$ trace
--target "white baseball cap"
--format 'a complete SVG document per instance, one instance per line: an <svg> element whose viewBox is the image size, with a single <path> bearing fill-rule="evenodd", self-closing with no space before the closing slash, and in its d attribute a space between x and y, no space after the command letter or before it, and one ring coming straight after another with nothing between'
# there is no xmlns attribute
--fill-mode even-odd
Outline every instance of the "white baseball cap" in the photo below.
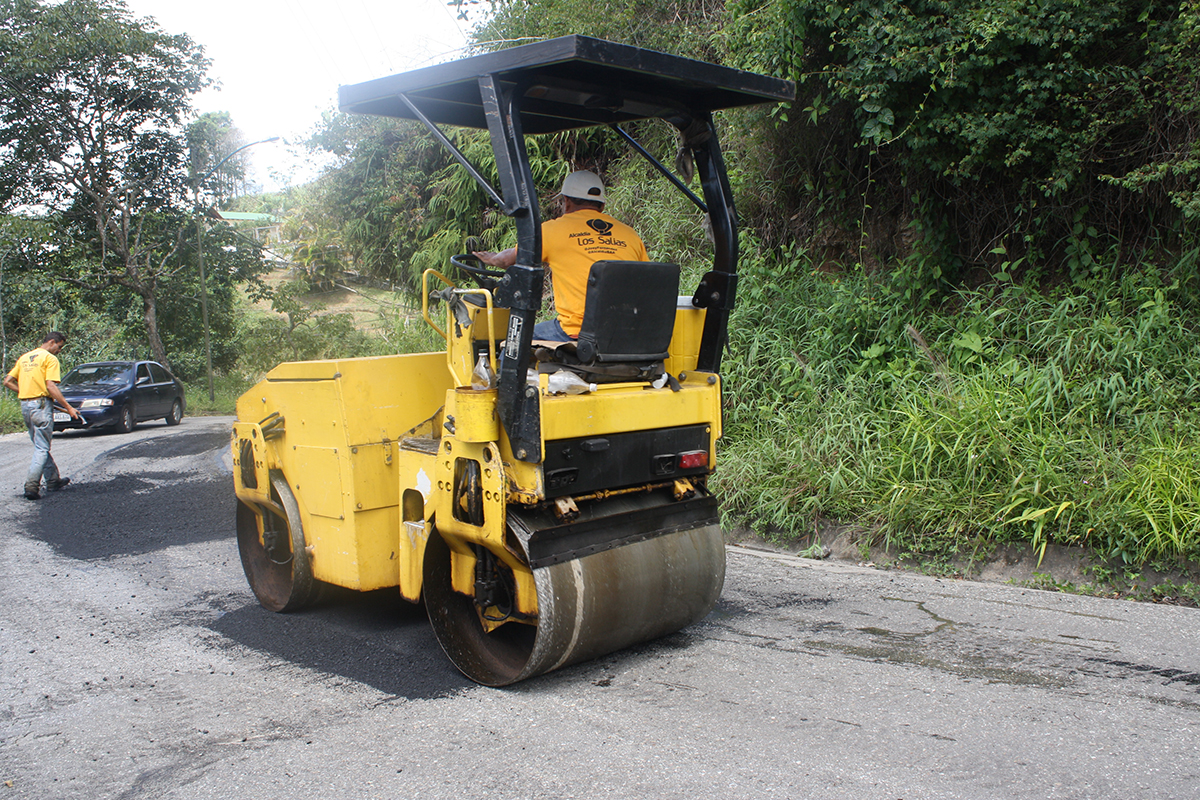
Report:
<svg viewBox="0 0 1200 800"><path fill-rule="evenodd" d="M603 183L595 173L584 170L579 170L568 175L563 182L560 194L562 196L583 200L592 200L602 203L606 203Z"/></svg>

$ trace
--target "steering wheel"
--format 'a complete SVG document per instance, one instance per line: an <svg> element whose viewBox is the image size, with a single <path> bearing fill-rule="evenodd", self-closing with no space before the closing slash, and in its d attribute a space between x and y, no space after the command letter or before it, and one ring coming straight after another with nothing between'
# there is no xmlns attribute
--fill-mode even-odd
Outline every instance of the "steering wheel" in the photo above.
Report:
<svg viewBox="0 0 1200 800"><path fill-rule="evenodd" d="M468 253L450 256L450 262L456 267L478 278L487 278L496 279L503 278L506 273L502 270L493 270L477 264L484 264L478 257ZM476 265L466 263L466 261L475 262Z"/></svg>

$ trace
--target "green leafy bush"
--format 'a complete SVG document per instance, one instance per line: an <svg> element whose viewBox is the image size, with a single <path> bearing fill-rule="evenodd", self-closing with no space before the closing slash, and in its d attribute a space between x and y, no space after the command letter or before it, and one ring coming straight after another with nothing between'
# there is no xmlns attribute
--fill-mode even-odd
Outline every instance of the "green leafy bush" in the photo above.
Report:
<svg viewBox="0 0 1200 800"><path fill-rule="evenodd" d="M995 271L997 264L988 255L1003 242L1013 257L1028 256L1059 273L1046 259L1063 259L1066 274L1078 281L1092 276L1098 251L1120 243L1123 265L1175 250L1195 215L1200 166L1197 85L1200 75L1200 6L1195 2L1050 0L1036 3L1019 0L861 0L833 4L818 0L741 0L730 7L729 52L740 66L798 80L800 97L791 109L776 111L776 122L820 157L791 152L802 170L793 180L805 185L789 199L809 195L802 213L848 218L877 250L905 255L917 241L945 266L954 260ZM924 228L914 236L904 233L913 219ZM919 292L931 288L928 281L917 281ZM838 254L843 264L854 255Z"/></svg>
<svg viewBox="0 0 1200 800"><path fill-rule="evenodd" d="M902 300L865 275L831 275L814 268L790 269L808 257L798 249L766 257L751 250L731 331L731 353L725 362L726 428L717 480L729 516L769 535L787 538L807 535L820 517L859 524L903 554L943 558L976 546L977 540L1025 542L1041 551L1048 543L1082 545L1135 565L1200 555L1200 470L1197 453L1200 329L1195 323L1200 297L1169 275L1145 269L1095 295L1068 291L1046 296L1008 282L957 293L949 310L911 315Z"/></svg>

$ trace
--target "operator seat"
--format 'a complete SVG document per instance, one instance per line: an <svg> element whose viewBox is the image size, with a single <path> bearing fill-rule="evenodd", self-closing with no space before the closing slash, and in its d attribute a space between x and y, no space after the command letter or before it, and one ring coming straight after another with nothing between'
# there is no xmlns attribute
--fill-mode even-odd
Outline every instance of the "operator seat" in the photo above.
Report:
<svg viewBox="0 0 1200 800"><path fill-rule="evenodd" d="M562 344L538 343L535 351L541 372L552 372L564 366L594 382L607 382L627 380L654 380L663 374L663 362L667 357L674 327L680 270L677 264L637 261L600 261L591 265L580 332L576 341Z"/></svg>

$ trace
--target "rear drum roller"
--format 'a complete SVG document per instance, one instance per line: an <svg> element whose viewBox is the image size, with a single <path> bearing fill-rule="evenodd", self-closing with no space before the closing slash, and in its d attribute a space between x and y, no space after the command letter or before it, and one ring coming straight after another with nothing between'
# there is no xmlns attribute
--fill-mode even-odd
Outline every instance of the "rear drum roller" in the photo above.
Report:
<svg viewBox="0 0 1200 800"><path fill-rule="evenodd" d="M436 532L430 537L424 560L424 594L429 617L437 639L455 666L472 680L488 686L502 686L672 633L703 618L712 609L723 587L725 564L724 538L719 525L711 524L663 535L533 570L539 611L537 626L511 621L485 634L473 599L451 589L450 549Z"/></svg>
<svg viewBox="0 0 1200 800"><path fill-rule="evenodd" d="M318 600L322 584L313 578L297 502L282 474L271 472L272 497L278 504L278 508L252 506L239 500L237 512L238 545L245 574L251 588L262 606L274 612L294 611L310 605Z"/></svg>

